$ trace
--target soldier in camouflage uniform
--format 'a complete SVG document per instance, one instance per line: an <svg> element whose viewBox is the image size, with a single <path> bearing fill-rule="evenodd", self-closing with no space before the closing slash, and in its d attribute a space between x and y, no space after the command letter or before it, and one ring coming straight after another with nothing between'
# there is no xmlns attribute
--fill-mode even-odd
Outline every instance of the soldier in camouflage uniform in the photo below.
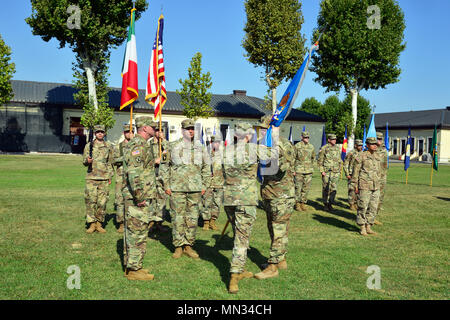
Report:
<svg viewBox="0 0 450 320"><path fill-rule="evenodd" d="M172 226L173 244L176 248L172 258L179 258L184 254L194 259L199 259L198 255L192 248L195 241L195 237L199 214L199 205L202 196L206 191L211 175L208 156L206 149L198 139L194 139L195 131L194 127L195 125L194 121L190 119L186 119L182 121L182 138L174 142L170 142L168 147L170 158L166 165L168 167L163 170L163 182L165 191L169 196L170 208L172 215Z"/></svg>
<svg viewBox="0 0 450 320"><path fill-rule="evenodd" d="M86 175L85 199L86 209L86 221L89 226L85 233L91 234L96 231L103 233L107 231L102 227L105 217L106 209L109 193L109 186L113 173L113 146L108 142L104 141L105 129L105 125L94 125L95 140L86 144L83 155L83 166L92 166L92 171ZM92 158L89 155L90 144L93 143Z"/></svg>
<svg viewBox="0 0 450 320"><path fill-rule="evenodd" d="M309 143L309 138L310 136L308 132L304 131L302 134L302 141L298 142L295 146L296 155L295 168L295 184L296 202L295 209L298 211L306 211L306 207L307 199L311 184L313 171L313 165L315 158L315 150L313 145Z"/></svg>
<svg viewBox="0 0 450 320"><path fill-rule="evenodd" d="M320 149L318 159L318 163L319 171L321 172L323 185L322 188L322 195L324 206L324 211L329 211L333 210L332 204L334 204L335 199L337 191L337 184L338 184L342 161L341 158L341 152L340 148L336 144L336 134L328 134L328 143Z"/></svg>
<svg viewBox="0 0 450 320"><path fill-rule="evenodd" d="M156 178L156 209L154 217L153 215L151 226L152 224L151 230L162 232L166 232L169 231L168 227L163 225L162 224L164 220L164 214L166 210L166 203L167 195L164 190L162 179L162 174L160 174L160 170L164 170L164 165L168 160L168 143L165 139L163 130L159 130L159 124L154 128L155 132L155 137L149 139L149 144L152 149L154 155L159 156L160 149L158 139L161 144L161 151L162 155L161 164L162 165L156 164L155 168Z"/></svg>
<svg viewBox="0 0 450 320"><path fill-rule="evenodd" d="M124 140L117 144L114 148L114 165L116 169L115 172L115 177L116 181L115 186L115 196L116 218L116 222L119 226L118 230L119 234L124 232L124 221L125 205L123 191L125 184L123 173L123 162L124 148L126 144L130 141L133 136L133 130L130 130L130 125L126 123L123 127Z"/></svg>
<svg viewBox="0 0 450 320"><path fill-rule="evenodd" d="M229 293L238 293L238 282L243 279L253 277L253 273L244 270L247 257L247 250L249 246L249 239L253 224L256 218L256 207L258 204L258 194L257 175L258 165L257 158L264 160L269 160L269 154L266 147L249 142L251 141L254 131L253 127L248 123L238 123L235 128L236 146L232 143L225 148L224 167L225 184L224 187L224 208L229 220L232 224L234 232L234 244L230 271L231 275L229 286Z"/></svg>
<svg viewBox="0 0 450 320"><path fill-rule="evenodd" d="M379 153L381 161L380 176L380 197L378 206L377 211L377 216L382 208L384 197L387 178L388 159L387 150L384 141L383 134L382 132L378 132L376 133L377 137L377 145L378 143L377 153ZM374 224L377 225L382 225L382 223L375 219Z"/></svg>
<svg viewBox="0 0 450 320"><path fill-rule="evenodd" d="M288 240L288 234L290 218L295 204L295 186L294 177L296 157L296 150L289 140L283 137L277 137L279 150L278 155L278 172L273 175L265 175L263 183L261 187L261 193L267 217L267 223L271 241L270 257L267 264L263 266L264 270L254 275L258 279L263 279L275 277L279 274L278 269L287 269L286 259ZM270 123L271 117L267 120L263 117L260 121L267 126ZM274 127L273 130L274 137L279 134L279 128Z"/></svg>
<svg viewBox="0 0 450 320"><path fill-rule="evenodd" d="M204 221L204 225L203 230L219 230L216 224L223 202L223 187L224 183L223 166L223 150L222 141L220 135L213 135L211 138L211 182L204 196L205 202L204 210L202 212L202 217Z"/></svg>
<svg viewBox="0 0 450 320"><path fill-rule="evenodd" d="M154 128L155 122L149 117L136 117L137 135L128 143L124 157L124 169L126 177L127 185L133 197L128 206L125 218L125 226L124 241L126 248L126 254L124 261L126 268L125 275L130 280L154 280L154 275L148 273L148 270L142 268L143 260L145 253L150 222L155 209L156 195L156 179L154 166L159 163L160 159L155 157L147 142L150 137L154 136Z"/></svg>
<svg viewBox="0 0 450 320"><path fill-rule="evenodd" d="M355 183L355 192L357 195L357 200L358 206L356 222L361 228L360 233L361 235L376 234L371 228L374 222L376 216L380 192L380 167L381 165L380 156L376 151L377 147L377 141L375 137L370 137L366 139L368 150L363 152L356 157L354 167L352 178L352 182Z"/></svg>
<svg viewBox="0 0 450 320"><path fill-rule="evenodd" d="M345 158L343 167L344 173L348 180L348 198L349 208L352 210L357 210L356 202L355 185L351 180L353 171L354 164L354 160L357 155L362 152L363 144L362 140L356 139L354 143L355 147L352 151L348 152Z"/></svg>

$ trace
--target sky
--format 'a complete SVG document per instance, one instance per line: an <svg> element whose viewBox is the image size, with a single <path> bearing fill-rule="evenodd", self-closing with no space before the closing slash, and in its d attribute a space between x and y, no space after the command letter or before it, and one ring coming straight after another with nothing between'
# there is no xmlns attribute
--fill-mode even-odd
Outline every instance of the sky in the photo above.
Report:
<svg viewBox="0 0 450 320"><path fill-rule="evenodd" d="M213 84L210 91L214 94L230 94L235 90L247 90L247 95L262 98L266 95L267 89L262 68L256 67L246 60L242 42L246 18L243 0L160 0L156 1L148 0L149 8L136 23L139 88L145 88L151 51L155 36L158 18L162 12L165 18L163 45L165 65L166 87L169 92L180 89L179 79L185 79L190 62L196 52L202 52L202 72L210 71ZM450 10L450 0L397 0L405 15L406 25L405 35L406 49L401 53L400 60L401 75L397 83L388 85L385 89L363 91L359 92L375 107L375 113L435 109L450 107L450 20L448 16ZM60 49L57 40L45 42L38 36L33 36L30 28L24 20L31 15L31 5L29 0L0 0L0 33L6 43L12 50L12 61L17 65L13 79L45 82L72 83L73 79L72 63L76 59L69 47ZM294 107L299 107L305 98L314 97L322 102L333 93L328 92L313 80L317 76L312 72L308 72ZM311 46L311 34L316 25L320 0L302 0L302 12L305 20L301 31L307 39L307 46ZM121 87L121 69L126 43L111 50L109 86L114 87ZM277 88L279 101L288 84L284 82ZM344 92L340 92L340 98L344 98Z"/></svg>

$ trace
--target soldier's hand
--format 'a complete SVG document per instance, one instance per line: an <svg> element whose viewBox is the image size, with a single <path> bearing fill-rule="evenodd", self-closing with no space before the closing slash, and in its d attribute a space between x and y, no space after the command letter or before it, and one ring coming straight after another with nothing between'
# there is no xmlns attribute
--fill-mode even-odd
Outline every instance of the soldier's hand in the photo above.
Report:
<svg viewBox="0 0 450 320"><path fill-rule="evenodd" d="M202 190L201 193L201 195L204 195L206 191L207 190Z"/></svg>
<svg viewBox="0 0 450 320"><path fill-rule="evenodd" d="M145 200L139 203L137 203L137 206L140 207L145 207L146 205L146 201Z"/></svg>
<svg viewBox="0 0 450 320"><path fill-rule="evenodd" d="M109 185L113 182L111 181L113 180L109 179Z"/></svg>
<svg viewBox="0 0 450 320"><path fill-rule="evenodd" d="M327 174L324 172L321 173L323 177L324 176Z"/></svg>
<svg viewBox="0 0 450 320"><path fill-rule="evenodd" d="M165 189L165 193L169 195L170 197L172 194L172 193L171 189L167 189L166 191Z"/></svg>
<svg viewBox="0 0 450 320"><path fill-rule="evenodd" d="M293 175L294 176L296 176L296 172L294 170Z"/></svg>
<svg viewBox="0 0 450 320"><path fill-rule="evenodd" d="M350 180L351 178L351 176L349 175L347 175L347 179Z"/></svg>
<svg viewBox="0 0 450 320"><path fill-rule="evenodd" d="M88 164L92 164L93 160L91 157L88 157L87 160Z"/></svg>
<svg viewBox="0 0 450 320"><path fill-rule="evenodd" d="M355 189L355 194L359 194L359 190L357 186Z"/></svg>

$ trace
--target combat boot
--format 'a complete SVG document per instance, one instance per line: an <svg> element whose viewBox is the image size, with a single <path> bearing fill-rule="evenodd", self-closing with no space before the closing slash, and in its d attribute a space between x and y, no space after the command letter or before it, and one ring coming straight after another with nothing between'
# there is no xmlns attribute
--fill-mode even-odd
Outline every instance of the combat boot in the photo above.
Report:
<svg viewBox="0 0 450 320"><path fill-rule="evenodd" d="M89 227L86 231L86 233L91 234L96 231L96 222L92 222Z"/></svg>
<svg viewBox="0 0 450 320"><path fill-rule="evenodd" d="M136 271L132 270L129 270L126 277L127 277L128 280L138 280L149 281L154 279L154 275L144 271L143 269L140 269Z"/></svg>
<svg viewBox="0 0 450 320"><path fill-rule="evenodd" d="M370 224L366 224L366 230L367 234L377 234L376 232L371 229L371 225Z"/></svg>
<svg viewBox="0 0 450 320"><path fill-rule="evenodd" d="M203 230L206 231L208 231L210 228L210 224L209 222L211 221L207 220L204 220Z"/></svg>
<svg viewBox="0 0 450 320"><path fill-rule="evenodd" d="M184 249L183 253L189 257L193 258L194 259L199 259L199 256L195 250L193 250L191 246L187 245L184 248Z"/></svg>
<svg viewBox="0 0 450 320"><path fill-rule="evenodd" d="M100 233L106 233L106 230L102 227L102 223L98 221L96 223L96 230Z"/></svg>
<svg viewBox="0 0 450 320"><path fill-rule="evenodd" d="M133 271L130 269L128 269L126 268L124 273L124 277L128 277L127 276L129 272L129 271ZM149 270L144 268L140 269L142 270L146 273L149 273Z"/></svg>
<svg viewBox="0 0 450 320"><path fill-rule="evenodd" d="M124 231L124 225L125 224L121 223L120 222L119 227L117 230L118 233L123 233Z"/></svg>
<svg viewBox="0 0 450 320"><path fill-rule="evenodd" d="M272 278L278 276L279 274L277 266L274 264L269 264L268 267L261 272L255 274L255 278L260 280L263 279Z"/></svg>
<svg viewBox="0 0 450 320"><path fill-rule="evenodd" d="M328 212L329 211L330 211L328 204L324 204L324 206L323 210Z"/></svg>
<svg viewBox="0 0 450 320"><path fill-rule="evenodd" d="M172 257L176 259L180 258L182 256L183 252L182 247L177 247L176 246L175 251Z"/></svg>
<svg viewBox="0 0 450 320"><path fill-rule="evenodd" d="M302 203L297 202L295 205L295 210L298 211L302 211L301 204Z"/></svg>
<svg viewBox="0 0 450 320"><path fill-rule="evenodd" d="M245 279L248 278L253 278L253 276L254 276L252 272L244 270L243 272L239 274L240 276L239 275L239 280Z"/></svg>
<svg viewBox="0 0 450 320"><path fill-rule="evenodd" d="M231 294L235 294L239 291L238 284L238 283L241 278L241 274L237 273L232 273L229 285L229 293Z"/></svg>
<svg viewBox="0 0 450 320"><path fill-rule="evenodd" d="M360 233L361 235L366 236L368 235L366 231L366 225L362 224L364 225L359 226L361 227Z"/></svg>
<svg viewBox="0 0 450 320"><path fill-rule="evenodd" d="M328 204L328 209L330 212L334 210L334 208L333 208L331 203Z"/></svg>
<svg viewBox="0 0 450 320"><path fill-rule="evenodd" d="M284 260L280 262L277 264L277 268L281 270L286 270L287 268L287 262L285 258Z"/></svg>
<svg viewBox="0 0 450 320"><path fill-rule="evenodd" d="M306 207L304 203L301 203L300 206L301 211L307 211Z"/></svg>
<svg viewBox="0 0 450 320"><path fill-rule="evenodd" d="M374 221L374 225L383 225L383 223L379 222L381 221L375 220Z"/></svg>
<svg viewBox="0 0 450 320"><path fill-rule="evenodd" d="M209 225L210 229L213 230L219 230L219 229L215 223L216 220L215 219L211 219Z"/></svg>

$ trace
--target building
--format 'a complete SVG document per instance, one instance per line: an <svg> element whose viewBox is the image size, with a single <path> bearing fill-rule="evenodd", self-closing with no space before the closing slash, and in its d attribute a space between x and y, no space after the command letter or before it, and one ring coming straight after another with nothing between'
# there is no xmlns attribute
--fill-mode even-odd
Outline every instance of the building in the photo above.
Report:
<svg viewBox="0 0 450 320"><path fill-rule="evenodd" d="M7 152L38 152L81 153L86 142L87 130L81 124L82 108L76 105L73 96L76 90L72 84L52 83L29 81L11 80L14 96L6 105L0 106L0 151ZM213 116L207 119L198 119L197 124L205 129L205 134L209 135L215 130L225 136L227 128L233 128L236 123L245 121L256 125L262 115L267 112L263 107L264 101L258 98L247 96L245 90L234 90L232 94L225 95L212 94L211 105L214 112ZM293 141L299 141L303 126L311 133L311 143L319 150L321 143L322 129L325 123L322 118L293 108L291 113L281 126L281 134L287 138L292 125ZM168 139L172 141L181 137L181 121L186 118L183 115L183 107L180 103L180 97L177 93L169 91L167 100L162 113L162 125ZM107 132L107 140L116 143L122 138L122 125L129 122L130 116L129 107L119 110L121 88L110 88L109 94L109 104L114 110L116 124ZM144 101L145 90L139 90L139 99L134 103L133 112L133 118L143 115L153 115L154 111L153 107Z"/></svg>
<svg viewBox="0 0 450 320"><path fill-rule="evenodd" d="M435 124L437 129L438 158L441 163L450 161L450 105L443 109L438 109L417 111L386 113L375 114L375 119L376 129L385 133L386 129L386 123L388 123L390 149L389 153L391 157L403 160L406 150L408 128L411 127L411 135L412 139L411 152L411 159L415 159L420 161L429 160L429 154L432 144L432 140Z"/></svg>

